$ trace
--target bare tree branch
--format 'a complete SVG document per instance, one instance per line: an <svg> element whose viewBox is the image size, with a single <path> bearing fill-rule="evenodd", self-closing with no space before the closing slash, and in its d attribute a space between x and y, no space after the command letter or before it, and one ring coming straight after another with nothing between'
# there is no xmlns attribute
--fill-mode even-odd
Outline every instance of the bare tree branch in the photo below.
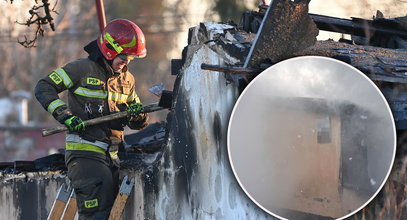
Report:
<svg viewBox="0 0 407 220"><path fill-rule="evenodd" d="M37 27L34 38L31 40L28 39L27 36L24 36L25 40L23 41L18 40L18 43L27 48L35 47L35 44L37 40L39 35L43 37L45 32L44 25L49 25L52 31L55 31L55 25L53 21L54 20L50 13L54 13L57 14L59 13L55 10L56 4L57 6L58 1L55 2L55 4L51 10L49 0L42 0L42 5L34 5L29 11L30 15L31 15L29 19L24 23L21 23L17 21L15 22L21 25L25 25L29 27L31 25L36 23ZM45 16L41 16L41 11L42 9L45 14ZM38 4L38 0L36 0L35 3Z"/></svg>

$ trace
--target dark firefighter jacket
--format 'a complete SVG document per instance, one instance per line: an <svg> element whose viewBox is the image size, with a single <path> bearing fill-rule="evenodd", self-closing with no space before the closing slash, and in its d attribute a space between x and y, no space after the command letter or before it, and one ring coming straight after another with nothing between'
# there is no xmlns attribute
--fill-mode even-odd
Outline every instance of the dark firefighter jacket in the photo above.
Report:
<svg viewBox="0 0 407 220"><path fill-rule="evenodd" d="M135 80L130 72L114 73L112 69L105 59L98 59L96 62L88 58L82 58L67 64L63 67L56 70L39 80L35 89L35 96L44 108L50 113L61 123L63 123L68 112L79 117L83 120L86 120L125 110L129 103L140 102L135 90ZM142 114L138 117L130 120L118 120L111 122L89 127L84 131L74 135L91 142L100 142L109 144L121 142L123 139L123 128L126 124L133 129L143 129L147 124L148 114ZM68 89L68 106L59 98L58 93Z"/></svg>

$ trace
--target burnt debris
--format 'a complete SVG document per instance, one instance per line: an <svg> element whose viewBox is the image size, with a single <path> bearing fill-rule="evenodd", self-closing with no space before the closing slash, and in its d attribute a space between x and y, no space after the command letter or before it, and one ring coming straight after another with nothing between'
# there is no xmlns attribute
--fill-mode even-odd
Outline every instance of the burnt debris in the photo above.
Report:
<svg viewBox="0 0 407 220"><path fill-rule="evenodd" d="M167 139L167 131L165 122L157 122L159 123L152 124L137 133L125 136L126 149L119 153L119 156L122 162L123 168L133 167L135 168L148 166L159 160ZM65 163L65 153L63 149L61 152L50 155L31 161L0 162L0 172L2 173L17 174L23 172L57 171L65 172L67 169Z"/></svg>
<svg viewBox="0 0 407 220"><path fill-rule="evenodd" d="M125 146L126 152L152 153L156 152L162 149L166 142L166 123L162 122L156 122L158 123L151 124L144 129L136 133L128 135L125 135L124 139L125 141Z"/></svg>
<svg viewBox="0 0 407 220"><path fill-rule="evenodd" d="M407 35L406 18L398 17L400 18L385 19L382 14L378 11L377 16L372 20L352 17L352 19L344 19L326 16L314 14L309 14L320 30L329 31L352 35L353 42L359 45L368 45L393 49L402 48L407 49L407 42L406 44Z"/></svg>
<svg viewBox="0 0 407 220"><path fill-rule="evenodd" d="M65 161L64 158L64 154L58 153L50 155L40 158L33 161L26 161L4 162L0 162L0 172L6 173L17 174L23 172L27 172L50 171L66 171Z"/></svg>
<svg viewBox="0 0 407 220"><path fill-rule="evenodd" d="M245 12L242 17L240 25L232 30L226 30L218 37L211 41L221 42L217 45L226 45L231 42L226 36L230 36L232 32L237 40L236 35L251 36L246 31L257 33L256 39L245 37L240 37L239 45L245 46L249 45L250 53L246 50L234 51L233 56L239 58L246 58L244 63L220 66L203 63L200 69L223 72L226 78L233 82L239 82L241 87L245 87L248 82L265 69L277 62L292 57L312 55L330 57L347 63L357 68L373 80L385 96L393 112L396 123L397 129L407 129L407 112L406 108L407 98L406 90L407 76L407 42L407 17L402 17L386 19L379 12L373 20L357 18L344 19L313 14L308 14L308 1L290 1L280 0L273 2L272 6L260 6L259 12ZM332 40L320 41L314 40L319 30L351 34L351 40L341 39L337 42ZM295 27L300 24L302 28L293 29L288 27ZM240 84L242 78L246 79ZM264 21L263 25L259 25Z"/></svg>
<svg viewBox="0 0 407 220"><path fill-rule="evenodd" d="M276 63L285 59L292 57L293 53L304 49L313 45L316 41L316 37L318 34L318 29L308 14L308 0L295 1L285 0L275 0L267 10L257 34L256 38L246 59L244 65L245 68L250 67L256 67L267 60L272 63Z"/></svg>

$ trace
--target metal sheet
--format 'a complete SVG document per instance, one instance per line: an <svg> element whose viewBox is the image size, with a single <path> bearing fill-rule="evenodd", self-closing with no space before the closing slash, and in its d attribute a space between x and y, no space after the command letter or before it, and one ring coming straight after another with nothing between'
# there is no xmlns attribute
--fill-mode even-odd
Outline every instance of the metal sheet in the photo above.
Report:
<svg viewBox="0 0 407 220"><path fill-rule="evenodd" d="M275 63L287 58L292 57L293 53L300 51L314 44L319 31L314 23L308 14L308 6L309 0L289 1L291 0L273 0L270 7L267 10L255 39L244 64L244 68L257 67L263 62L268 60Z"/></svg>

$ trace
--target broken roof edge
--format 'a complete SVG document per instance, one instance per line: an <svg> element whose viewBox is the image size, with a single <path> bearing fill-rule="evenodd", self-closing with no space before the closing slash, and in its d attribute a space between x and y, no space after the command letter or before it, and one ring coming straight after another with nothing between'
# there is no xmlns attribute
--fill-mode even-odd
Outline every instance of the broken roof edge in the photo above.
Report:
<svg viewBox="0 0 407 220"><path fill-rule="evenodd" d="M403 83L407 83L407 66L405 62L407 58L407 49L394 49L376 46L362 45L357 45L352 41L334 41L329 39L327 40L317 40L314 44L296 51L291 55L283 59L283 60L298 56L314 55L330 57L347 63L357 68L367 75L373 80L380 81ZM251 48L256 34L248 32L246 25L257 26L253 24L259 21L253 18L261 17L262 13L252 13L244 12L247 21L251 19L252 23L242 21L243 24L237 25L219 22L204 22L197 26L190 28L189 41L188 46L184 48L183 55L183 62L181 66L185 63L187 57L191 58L191 47L195 46L199 46L197 42L201 42L200 44L207 44L214 52L220 48L239 61L226 63L227 67L243 67L242 65L246 59ZM265 69L264 66L268 67L275 64L265 57L260 63L260 69ZM249 72L254 68L242 68ZM233 72L226 68L224 72ZM238 68L236 73L242 73ZM248 19L248 14L253 17ZM275 51L272 47L269 51ZM204 65L212 65L209 62ZM363 56L366 52L366 57ZM256 74L257 71L252 71Z"/></svg>
<svg viewBox="0 0 407 220"><path fill-rule="evenodd" d="M350 42L342 42L334 41L330 40L317 40L315 44L294 53L286 59L301 56L322 56L336 59L351 65L359 70L375 83L384 94L392 109L398 130L402 130L407 129L407 115L406 110L401 108L399 103L401 98L403 103L407 103L405 98L406 94L399 89L399 93L387 93L383 90L387 88L399 88L407 83L407 53L407 49L395 49L366 45L357 45ZM232 28L216 28L216 23L211 22L207 23L203 22L198 26L191 29L194 33L200 33L200 29L204 29L201 33L206 33L207 39L203 39L205 43L210 44L209 48L220 55L224 51L227 55L231 48L240 48L243 44L244 50L234 50L234 57L236 57L241 61L245 60L249 50L253 41L253 34L245 31L238 27ZM238 82L240 90L243 91L244 87L259 74L263 70L274 64L266 60L261 63L260 68L243 68L242 62L226 62L222 65L218 65L213 63L201 63L201 69L218 72L223 72L226 79L233 82ZM247 38L241 37L242 35L251 36L252 38ZM216 30L216 34L211 34L210 30ZM191 58L192 52L190 51L187 56ZM185 50L192 49L189 44ZM192 46L195 47L192 51L196 51L197 44ZM224 27L222 23L218 23L220 27ZM209 29L204 25L209 24ZM233 39L240 39L234 41Z"/></svg>
<svg viewBox="0 0 407 220"><path fill-rule="evenodd" d="M161 157L162 153L165 149L166 141L166 123L163 121L151 124L144 130L131 135L126 139L129 146L124 152L119 152L119 156L121 160L121 166L126 169L144 169L156 163ZM0 182L2 181L3 177L7 179L22 179L34 177L51 176L55 174L65 175L67 170L65 163L65 149L60 149L58 153L48 155L31 161L25 160L17 160L13 162L0 162Z"/></svg>
<svg viewBox="0 0 407 220"><path fill-rule="evenodd" d="M347 43L330 40L326 40L324 41L317 41L316 44L301 51L294 53L294 57L299 56L321 56L330 57L349 64L358 69L373 81L381 81L395 83L407 83L407 50L403 49L392 49L372 46L358 45L352 45Z"/></svg>
<svg viewBox="0 0 407 220"><path fill-rule="evenodd" d="M26 182L30 180L37 179L37 180L48 179L53 179L66 178L66 171L57 170L55 171L45 171L25 172L21 172L16 174L14 173L8 173L0 172L0 183L12 183L16 181L22 181Z"/></svg>

